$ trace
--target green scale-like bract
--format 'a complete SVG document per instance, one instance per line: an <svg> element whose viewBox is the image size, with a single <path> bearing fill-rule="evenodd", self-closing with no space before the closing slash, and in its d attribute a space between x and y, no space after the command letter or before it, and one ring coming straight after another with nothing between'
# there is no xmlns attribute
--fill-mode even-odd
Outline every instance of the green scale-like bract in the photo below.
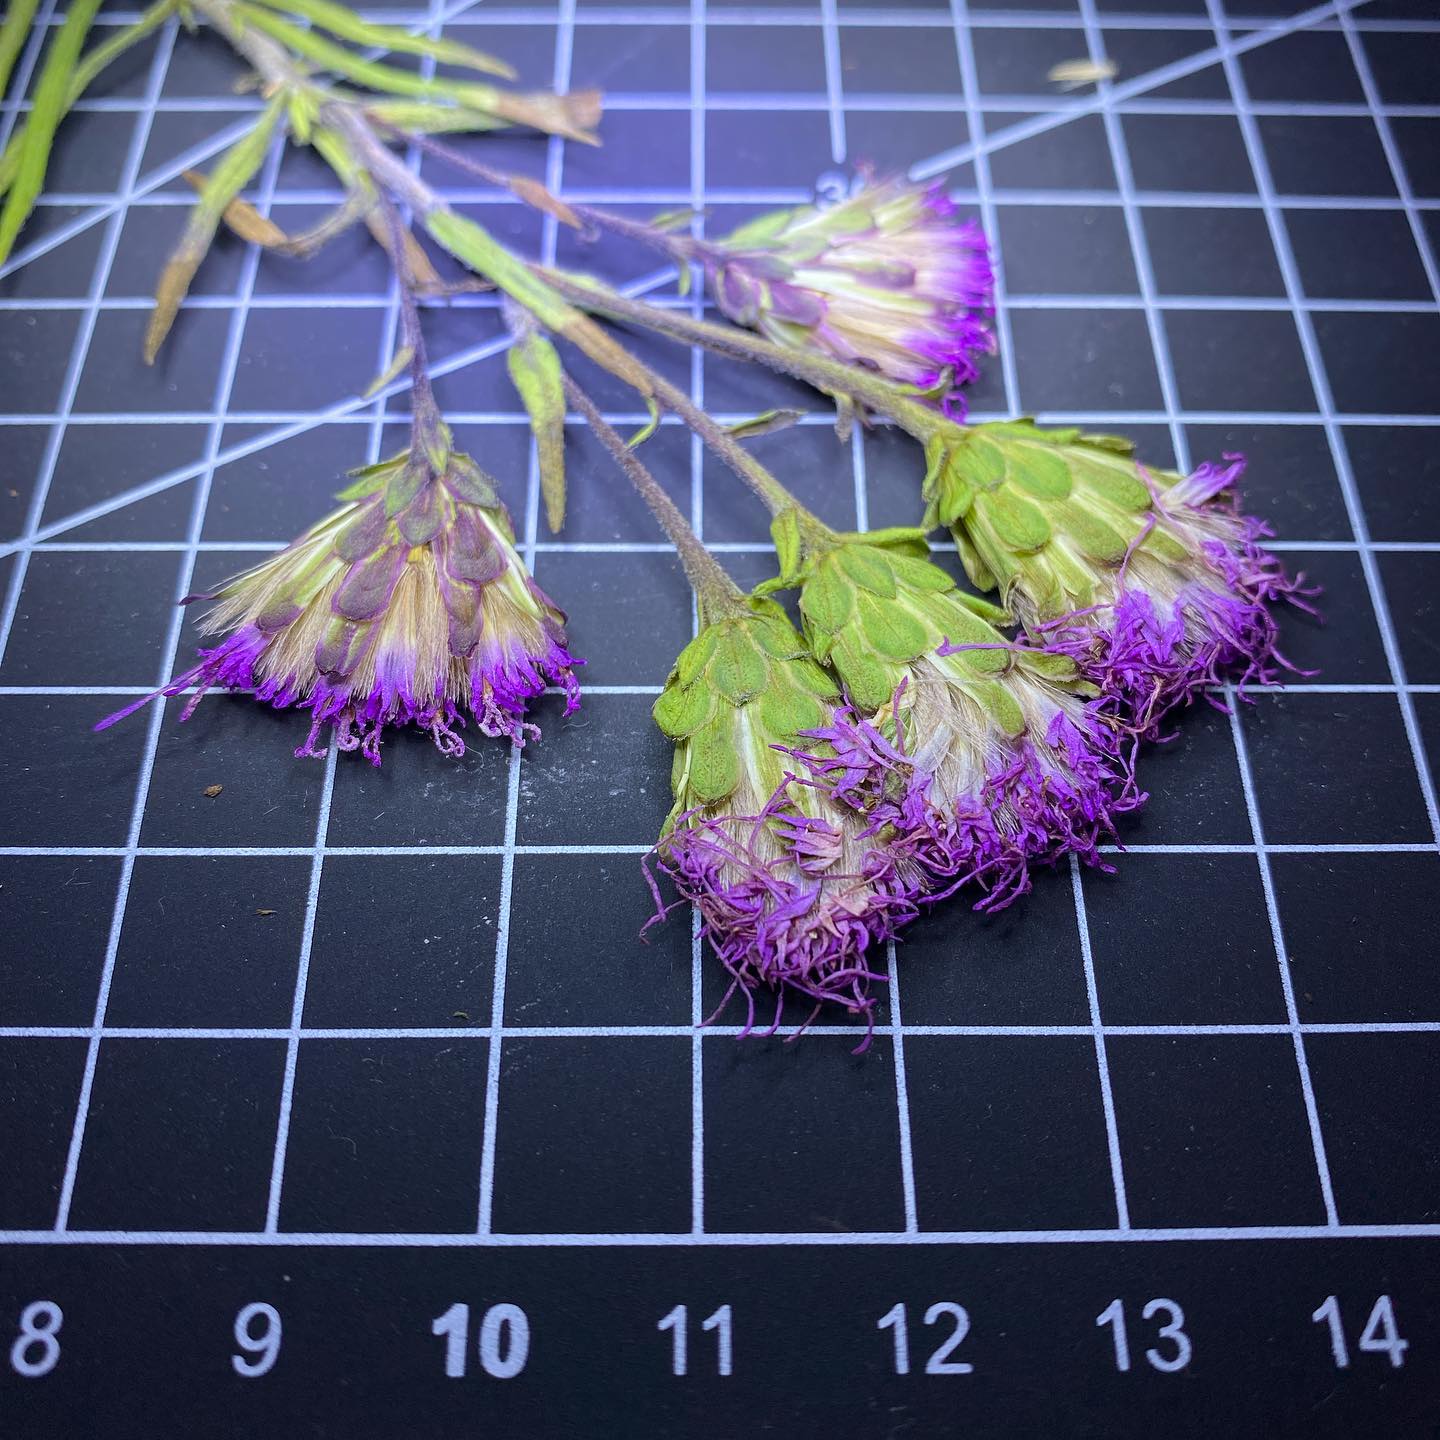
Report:
<svg viewBox="0 0 1440 1440"><path fill-rule="evenodd" d="M1173 472L1147 469L1142 476L1130 442L1116 437L1085 435L1077 429L1047 430L1021 420L942 430L928 444L925 489L931 521L951 528L969 579L981 590L998 589L1007 605L1018 586L1026 598L1027 619L1043 621L1089 607L1105 597L1097 592L1097 577L1112 575L1132 551L1168 560L1184 560L1190 551L1167 529L1164 511L1154 502L1182 478Z"/></svg>
<svg viewBox="0 0 1440 1440"><path fill-rule="evenodd" d="M856 709L890 729L889 709L917 663L927 657L1007 735L1018 736L1025 728L1024 716L1005 677L1018 668L1066 686L1076 681L1074 664L1065 657L1013 649L997 626L1007 619L1005 612L984 600L961 591L950 576L925 558L929 550L921 530L898 529L837 537L838 542L801 562L799 575L784 577L800 583L800 606L806 638L815 657L833 667ZM775 529L782 558L786 550L783 518Z"/></svg>
<svg viewBox="0 0 1440 1440"><path fill-rule="evenodd" d="M714 813L737 801L741 813L758 814L794 767L774 746L805 746L804 732L824 726L840 694L834 681L816 661L778 603L752 597L746 613L727 616L705 625L679 656L653 711L657 725L676 744L672 785L676 801L666 831L681 815L699 807Z"/></svg>

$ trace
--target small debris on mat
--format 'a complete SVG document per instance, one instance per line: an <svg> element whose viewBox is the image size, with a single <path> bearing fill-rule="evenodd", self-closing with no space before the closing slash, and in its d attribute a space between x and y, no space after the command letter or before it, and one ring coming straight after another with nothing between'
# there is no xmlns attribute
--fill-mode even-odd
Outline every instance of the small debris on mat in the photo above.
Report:
<svg viewBox="0 0 1440 1440"><path fill-rule="evenodd" d="M469 1012L462 1010L453 1011L450 1019L465 1023L469 1023L471 1019Z"/></svg>
<svg viewBox="0 0 1440 1440"><path fill-rule="evenodd" d="M223 785L217 784L213 784L205 787L202 793L205 798L213 799L218 797L223 791Z"/></svg>
<svg viewBox="0 0 1440 1440"><path fill-rule="evenodd" d="M1117 63L1108 59L1096 60L1086 58L1059 62L1049 70L1046 77L1050 82L1060 85L1063 90L1073 90L1088 84L1111 80L1118 74L1119 68Z"/></svg>
<svg viewBox="0 0 1440 1440"><path fill-rule="evenodd" d="M257 916L264 917L268 917L272 916L277 912L273 909L267 908L260 908L255 911Z"/></svg>

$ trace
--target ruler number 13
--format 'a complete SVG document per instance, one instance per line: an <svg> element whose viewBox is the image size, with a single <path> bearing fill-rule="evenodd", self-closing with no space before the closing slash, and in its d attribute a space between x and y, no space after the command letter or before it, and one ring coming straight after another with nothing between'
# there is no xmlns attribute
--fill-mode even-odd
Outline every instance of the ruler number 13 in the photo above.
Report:
<svg viewBox="0 0 1440 1440"><path fill-rule="evenodd" d="M1147 1302L1140 1313L1144 1321L1161 1321L1156 1334L1156 1344L1145 1349L1144 1356L1151 1367L1163 1373L1172 1373L1184 1369L1193 1355L1192 1342L1184 1329L1185 1317L1182 1309L1174 1300L1158 1297ZM1095 1324L1099 1327L1111 1326L1117 1371L1126 1372L1133 1368L1123 1301L1117 1298L1096 1317Z"/></svg>

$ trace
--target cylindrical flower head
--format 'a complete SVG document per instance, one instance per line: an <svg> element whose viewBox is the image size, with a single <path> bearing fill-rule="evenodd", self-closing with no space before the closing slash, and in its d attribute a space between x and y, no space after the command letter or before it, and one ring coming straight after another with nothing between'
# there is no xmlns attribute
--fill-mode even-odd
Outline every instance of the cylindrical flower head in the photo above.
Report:
<svg viewBox="0 0 1440 1440"><path fill-rule="evenodd" d="M967 384L978 376L978 356L994 352L994 340L985 318L993 313L993 276L984 235L973 222L961 221L939 182L924 186L893 180L865 184L854 196L828 209L809 206L770 214L699 250L717 306L735 323L758 330L772 341L797 348L814 347L843 362L856 362L928 392L954 413L963 414L963 398L949 387Z"/></svg>
<svg viewBox="0 0 1440 1440"><path fill-rule="evenodd" d="M1047 431L1023 421L984 425L931 441L927 493L935 519L952 527L968 573L977 586L1000 589L1004 601L1036 642L1073 658L1086 676L1119 700L1137 735L1152 736L1165 712L1222 680L1269 683L1286 664L1276 647L1279 631L1266 603L1284 597L1304 606L1303 577L1291 577L1261 542L1272 533L1263 522L1240 512L1235 486L1244 469L1243 457L1227 454L1222 465L1202 464L1188 476L1139 466L1128 441L1067 430Z"/></svg>
<svg viewBox="0 0 1440 1440"><path fill-rule="evenodd" d="M377 766L384 727L413 724L430 733L441 752L458 757L466 749L458 731L471 716L483 734L523 741L538 728L524 719L527 702L552 684L565 690L567 715L578 705L578 693L560 611L535 583L515 549L510 520L490 481L468 456L446 449L433 455L414 449L357 472L338 509L280 552L201 598L219 601L202 622L205 633L225 637L160 692L170 697L196 686L180 717L186 720L212 686L248 691L279 709L292 706L310 710L310 731L296 756L324 756L323 732L330 726L340 750L359 750ZM150 696L100 723L102 728L147 703Z"/></svg>
<svg viewBox="0 0 1440 1440"><path fill-rule="evenodd" d="M835 668L851 704L812 736L830 746L831 755L812 755L809 768L841 798L896 834L935 877L955 887L973 880L987 893L976 908L998 908L1028 889L1032 862L1051 863L1072 852L1088 863L1101 863L1098 845L1114 831L1114 817L1141 804L1128 751L1107 713L1107 702L1081 680L1070 658L1014 645L996 627L1004 612L957 589L949 576L922 557L927 548L921 531L847 537L807 563L799 604L812 653ZM777 542L785 554L783 531L777 526Z"/></svg>
<svg viewBox="0 0 1440 1440"><path fill-rule="evenodd" d="M659 867L699 910L704 930L748 1005L747 1031L754 1019L755 990L764 986L776 993L776 1023L787 993L821 1004L832 1000L869 1017L875 1004L868 987L886 976L864 954L914 916L924 882L919 866L852 809L795 773L800 769L785 752L798 745L815 746L801 736L832 723L839 691L775 602L753 599L749 610L708 623L681 654L654 709L657 725L675 742L674 807L655 855Z"/></svg>

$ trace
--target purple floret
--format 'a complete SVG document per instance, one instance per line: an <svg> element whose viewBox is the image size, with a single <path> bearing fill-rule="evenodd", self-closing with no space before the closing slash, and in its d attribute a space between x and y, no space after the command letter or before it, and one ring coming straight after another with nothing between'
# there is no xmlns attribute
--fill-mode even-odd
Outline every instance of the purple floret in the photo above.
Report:
<svg viewBox="0 0 1440 1440"><path fill-rule="evenodd" d="M188 721L209 689L251 692L256 700L278 709L296 708L310 710L310 731L294 753L296 758L325 758L327 744L322 735L328 725L341 752L359 751L373 766L381 766L381 742L386 728L412 726L428 734L443 755L459 759L467 750L459 731L466 726L466 716L447 692L437 698L415 696L409 668L381 662L372 689L360 695L345 675L315 672L303 686L296 675L263 676L263 657L276 638L252 624L244 626L213 648L199 650L200 661L164 687L100 721L94 728L101 731L161 696L173 698L193 688L178 719ZM478 653L469 661L470 713L483 735L508 738L522 746L539 728L524 719L527 703L552 685L564 690L567 716L578 707L580 690L571 668L585 663L569 654L558 626L553 628L545 655L499 654L484 658Z"/></svg>
<svg viewBox="0 0 1440 1440"><path fill-rule="evenodd" d="M1062 712L1055 713L1045 737L1050 754L1023 737L998 746L983 783L959 793L943 792L941 780L871 722L849 710L838 711L833 725L810 733L834 754L806 757L810 769L841 801L868 815L872 830L895 835L894 846L913 857L940 884L931 898L939 900L972 882L984 892L973 908L983 911L1002 909L1030 890L1033 864L1054 864L1071 853L1087 864L1110 870L1098 847L1114 837L1116 817L1139 808L1147 797L1135 784L1133 748L1106 718L1107 700L1096 700L1086 706L1084 731Z"/></svg>
<svg viewBox="0 0 1440 1440"><path fill-rule="evenodd" d="M1224 467L1206 463L1175 484L1160 500L1193 542L1190 562L1182 569L1132 553L1119 572L1114 600L1040 626L1036 637L1047 649L1070 656L1084 675L1119 701L1115 710L1141 739L1156 739L1167 712L1204 694L1223 710L1223 702L1212 692L1223 683L1271 685L1295 668L1278 649L1279 630L1267 604L1283 599L1314 615L1308 599L1319 591L1306 585L1304 574L1290 576L1279 559L1260 544L1274 533L1264 521L1241 513L1234 487L1245 467L1244 457L1226 454ZM1166 566L1170 583L1161 594L1153 579L1155 562Z"/></svg>
<svg viewBox="0 0 1440 1440"><path fill-rule="evenodd" d="M856 1053L869 1047L875 1002L869 988L888 977L865 959L868 948L889 941L917 912L923 881L919 870L894 848L876 839L864 843L862 864L853 872L836 871L848 840L829 822L796 813L788 796L790 785L804 783L788 777L764 811L756 816L706 818L695 812L682 816L654 854L657 867L672 880L681 896L699 909L704 932L733 979L719 1010L739 991L744 997L747 1018L741 1034L751 1034L756 1024L756 991L765 988L775 992L776 1009L767 1034L779 1027L786 998L799 997L813 1004L807 1025L827 1002L865 1016L868 1031Z"/></svg>

